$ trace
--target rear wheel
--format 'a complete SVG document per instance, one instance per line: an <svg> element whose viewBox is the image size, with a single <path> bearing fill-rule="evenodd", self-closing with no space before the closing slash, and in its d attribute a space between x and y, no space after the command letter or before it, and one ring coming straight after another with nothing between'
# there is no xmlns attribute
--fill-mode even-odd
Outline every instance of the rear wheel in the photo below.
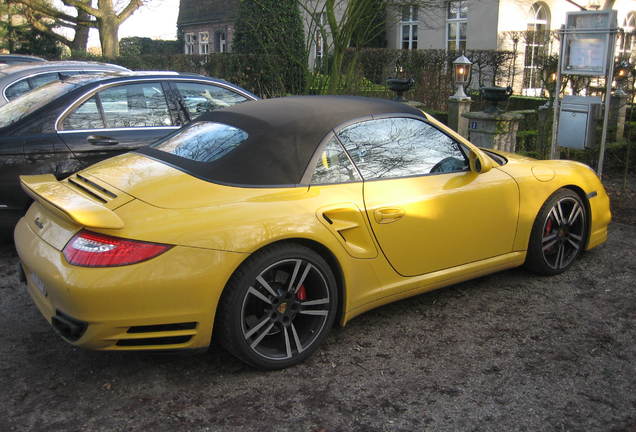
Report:
<svg viewBox="0 0 636 432"><path fill-rule="evenodd" d="M531 235L527 258L525 264L527 268L536 273L546 275L554 275L565 271L574 261L583 249L586 241L587 223L586 209L580 197L574 192L568 189L558 189L545 203L535 221Z"/></svg>
<svg viewBox="0 0 636 432"><path fill-rule="evenodd" d="M330 268L323 258L312 250L296 244L283 244L273 246L256 253L246 261L231 279L222 296L217 323L217 333L223 346L236 357L253 366L263 369L277 369L287 367L303 361L315 351L332 326L336 315L337 299L336 281Z"/></svg>

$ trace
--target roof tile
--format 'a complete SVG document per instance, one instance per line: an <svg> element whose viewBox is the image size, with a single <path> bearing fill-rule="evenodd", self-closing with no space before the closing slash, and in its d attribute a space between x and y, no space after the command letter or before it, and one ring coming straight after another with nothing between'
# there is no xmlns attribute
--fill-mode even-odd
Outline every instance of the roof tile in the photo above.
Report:
<svg viewBox="0 0 636 432"><path fill-rule="evenodd" d="M205 23L216 23L233 22L236 18L238 14L239 0L180 0L179 14L177 22L179 26L192 24Z"/></svg>

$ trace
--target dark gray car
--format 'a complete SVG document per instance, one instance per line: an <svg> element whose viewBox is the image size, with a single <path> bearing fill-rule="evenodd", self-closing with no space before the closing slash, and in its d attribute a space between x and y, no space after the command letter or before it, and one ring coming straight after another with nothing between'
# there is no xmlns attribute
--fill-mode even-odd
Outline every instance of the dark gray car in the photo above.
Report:
<svg viewBox="0 0 636 432"><path fill-rule="evenodd" d="M61 178L101 160L145 146L176 131L183 125L206 112L257 99L252 93L225 81L192 74L181 74L173 72L130 72L102 75L82 75L46 85L0 107L0 233L13 225L23 213L28 203L27 197L20 189L18 175L52 173Z"/></svg>
<svg viewBox="0 0 636 432"><path fill-rule="evenodd" d="M0 57L0 66L7 65L19 64L41 62L45 62L46 60L42 58L34 56L25 55L19 54L2 54Z"/></svg>
<svg viewBox="0 0 636 432"><path fill-rule="evenodd" d="M62 80L74 75L129 71L129 70L123 67L106 63L88 62L66 61L56 61L52 62L25 63L13 65L0 69L0 106L4 105L10 101L32 90L40 87L50 82Z"/></svg>

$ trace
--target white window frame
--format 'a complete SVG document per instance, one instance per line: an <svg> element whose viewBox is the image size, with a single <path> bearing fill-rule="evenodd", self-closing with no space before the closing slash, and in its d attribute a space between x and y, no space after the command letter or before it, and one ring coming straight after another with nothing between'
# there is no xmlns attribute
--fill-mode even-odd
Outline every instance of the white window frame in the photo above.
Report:
<svg viewBox="0 0 636 432"><path fill-rule="evenodd" d="M616 51L616 57L622 59L633 60L636 48L636 11L632 11L627 14L623 22L622 28L623 30L622 36L618 39Z"/></svg>
<svg viewBox="0 0 636 432"><path fill-rule="evenodd" d="M201 55L205 55L209 54L209 32L205 31L207 32L199 32L198 34L199 46L199 54Z"/></svg>
<svg viewBox="0 0 636 432"><path fill-rule="evenodd" d="M324 40L322 30L326 24L327 20L326 12L321 12L318 16L318 20L319 22L316 29L316 34L315 38L314 45L315 58L317 62L322 60L325 54L325 47L326 41Z"/></svg>
<svg viewBox="0 0 636 432"><path fill-rule="evenodd" d="M216 43L217 35L218 37L218 51L219 53L223 53L227 52L227 31L225 30L217 30L219 31L215 31L215 45Z"/></svg>
<svg viewBox="0 0 636 432"><path fill-rule="evenodd" d="M545 26L546 31L549 31L550 27L550 11L548 5L542 2L535 2L531 8L531 17L527 23L528 31L531 25L536 33L538 26ZM538 66L535 62L535 58L530 58L530 65L525 65L525 59L524 62L524 75L523 79L524 85L526 80L526 74L530 74L529 79L530 84L535 83L538 79ZM522 94L526 96L533 96L535 97L542 96L542 86L531 86L522 88ZM542 44L533 37L533 41L527 41L526 47L535 47L538 49L544 45ZM538 18L542 11L545 18Z"/></svg>
<svg viewBox="0 0 636 432"><path fill-rule="evenodd" d="M461 36L461 28L462 24L468 24L468 5L467 0L452 0L447 3L446 16L446 45L445 49L449 51L449 44L451 41L449 28L454 25L455 29L455 43L456 51L460 52L465 51L460 48ZM452 4L456 4L457 11L453 17L449 17ZM466 12L465 16L462 17L462 7L465 7ZM465 42L467 46L468 32L466 29L466 35Z"/></svg>
<svg viewBox="0 0 636 432"><path fill-rule="evenodd" d="M401 16L399 25L400 27L399 48L409 50L417 49L419 24L418 13L419 13L418 6L410 5L405 5L400 8L400 14ZM408 28L407 43L406 48L404 45L405 38L404 29L406 27ZM404 13L405 9L408 10L407 14Z"/></svg>
<svg viewBox="0 0 636 432"><path fill-rule="evenodd" d="M185 48L184 50L186 55L192 55L196 54L198 42L197 41L197 37L196 33L192 32L187 32L189 33L185 33L184 37L185 41Z"/></svg>

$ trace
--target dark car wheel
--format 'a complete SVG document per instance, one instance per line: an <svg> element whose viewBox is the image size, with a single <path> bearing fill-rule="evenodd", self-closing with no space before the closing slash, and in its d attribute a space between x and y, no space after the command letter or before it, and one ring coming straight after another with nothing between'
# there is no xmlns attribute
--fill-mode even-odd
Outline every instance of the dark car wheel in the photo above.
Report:
<svg viewBox="0 0 636 432"><path fill-rule="evenodd" d="M585 247L587 228L587 213L586 208L581 199L576 193L568 189L558 189L544 204L533 225L528 252L525 265L530 270L541 275L554 275L563 272L570 266Z"/></svg>
<svg viewBox="0 0 636 432"><path fill-rule="evenodd" d="M250 365L263 369L280 369L302 362L316 350L332 326L335 318L338 300L335 277L329 266L322 257L312 250L298 244L280 244L257 252L240 267L230 280L222 296L216 323L216 333L221 343L229 352Z"/></svg>

